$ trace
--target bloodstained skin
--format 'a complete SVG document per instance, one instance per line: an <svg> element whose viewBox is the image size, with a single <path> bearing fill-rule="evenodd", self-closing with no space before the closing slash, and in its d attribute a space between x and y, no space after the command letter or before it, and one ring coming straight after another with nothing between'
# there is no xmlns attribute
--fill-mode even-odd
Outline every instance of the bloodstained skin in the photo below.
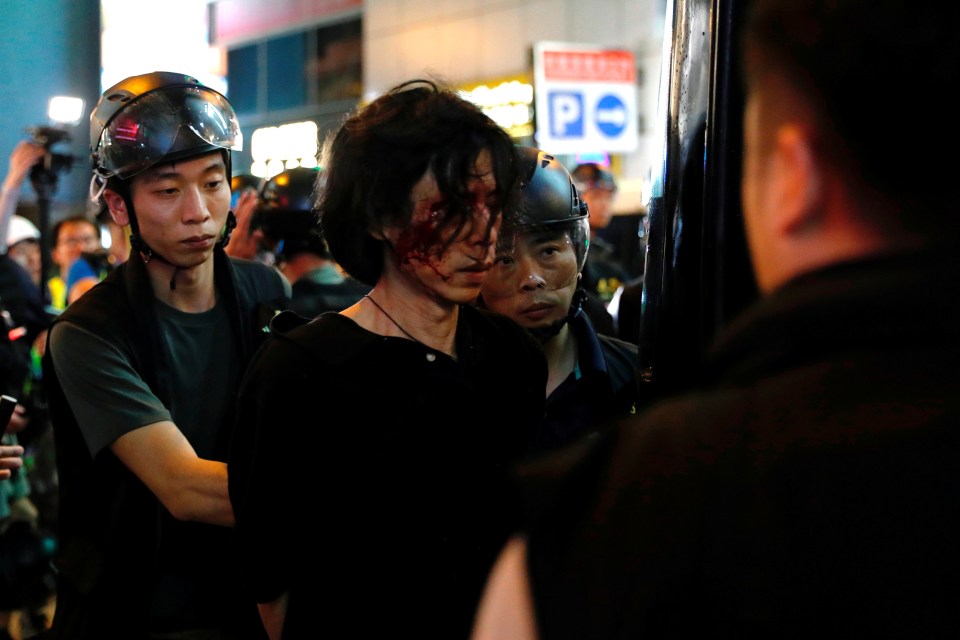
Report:
<svg viewBox="0 0 960 640"><path fill-rule="evenodd" d="M430 207L430 214L427 220L413 220L409 228L405 229L399 237L395 246L395 251L401 264L410 264L416 262L431 268L439 277L445 281L449 280L450 275L442 273L439 269L442 258L440 235L437 230L439 223L444 218L445 208L445 203L437 202Z"/></svg>
<svg viewBox="0 0 960 640"><path fill-rule="evenodd" d="M427 219L418 221L415 213L410 226L401 233L394 247L395 252L401 264L418 263L430 268L445 282L449 281L453 275L443 273L439 268L446 250L453 244L443 238L441 226L448 216L448 202L441 200L430 205ZM467 229L472 229L472 225L476 223L475 217L467 222ZM462 229L457 237L463 238L469 236ZM488 235L497 217L492 215ZM474 210L474 216L480 211ZM478 206L482 202L478 199Z"/></svg>

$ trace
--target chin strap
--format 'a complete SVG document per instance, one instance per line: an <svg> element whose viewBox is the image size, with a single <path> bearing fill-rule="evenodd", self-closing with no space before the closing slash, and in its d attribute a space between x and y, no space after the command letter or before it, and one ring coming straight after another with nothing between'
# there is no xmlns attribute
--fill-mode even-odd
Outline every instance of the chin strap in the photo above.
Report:
<svg viewBox="0 0 960 640"><path fill-rule="evenodd" d="M176 286L175 278L180 267L172 263L159 254L155 253L139 236L137 225L132 224L135 218L131 217L132 229L129 240L132 248L139 253L147 264L155 258L174 267L169 286L171 291L175 290ZM221 248L225 248L229 241L232 230L237 226L237 219L232 209L228 214L225 226L218 244Z"/></svg>
<svg viewBox="0 0 960 640"><path fill-rule="evenodd" d="M144 256L145 262L149 262L153 256L152 249L141 240L138 233L134 230L132 230L129 236L129 241L132 249Z"/></svg>
<svg viewBox="0 0 960 640"><path fill-rule="evenodd" d="M221 247L224 248L228 245L233 229L235 229L237 225L237 220L236 216L232 210L229 210L224 230L219 241Z"/></svg>
<svg viewBox="0 0 960 640"><path fill-rule="evenodd" d="M564 317L545 327L534 328L528 329L539 341L541 346L558 334L565 324L582 312L582 306L587 294L584 289L578 287L575 292L568 313Z"/></svg>
<svg viewBox="0 0 960 640"><path fill-rule="evenodd" d="M139 253L143 259L145 264L149 264L154 259L164 262L174 267L169 285L170 291L175 290L176 286L175 278L179 267L167 260L161 255L156 253L135 233L131 233L130 238L130 243L132 248Z"/></svg>

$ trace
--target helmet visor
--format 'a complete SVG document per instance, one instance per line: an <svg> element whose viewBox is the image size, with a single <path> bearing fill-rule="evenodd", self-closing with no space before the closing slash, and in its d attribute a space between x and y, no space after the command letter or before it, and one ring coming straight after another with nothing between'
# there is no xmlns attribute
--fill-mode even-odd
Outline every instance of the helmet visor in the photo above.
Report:
<svg viewBox="0 0 960 640"><path fill-rule="evenodd" d="M496 250L498 254L512 255L523 243L532 244L543 243L549 240L561 240L563 246L569 249L575 257L576 263L574 277L581 272L584 266L589 247L590 229L587 216L570 219L520 223L512 222L505 223L500 231Z"/></svg>
<svg viewBox="0 0 960 640"><path fill-rule="evenodd" d="M199 149L210 146L236 150L242 149L242 135L235 112L225 97L205 87L172 86L150 92L136 99L119 111L105 127L95 152L98 172L104 179L113 176L129 178L156 164L172 151L182 130L186 128L195 136L194 145ZM179 151L186 150L181 140Z"/></svg>

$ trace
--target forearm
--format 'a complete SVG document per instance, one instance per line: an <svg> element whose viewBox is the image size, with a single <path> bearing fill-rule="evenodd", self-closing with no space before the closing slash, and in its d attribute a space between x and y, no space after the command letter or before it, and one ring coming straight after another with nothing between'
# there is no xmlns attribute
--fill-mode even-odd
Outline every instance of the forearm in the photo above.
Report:
<svg viewBox="0 0 960 640"><path fill-rule="evenodd" d="M287 593L276 600L266 603L258 603L258 607L262 622L270 640L280 640L282 633L285 618L287 601Z"/></svg>
<svg viewBox="0 0 960 640"><path fill-rule="evenodd" d="M234 518L228 492L227 463L200 458L182 433L172 422L165 421L136 429L120 437L111 445L111 449L126 466L140 478L176 519L226 526L233 526Z"/></svg>
<svg viewBox="0 0 960 640"><path fill-rule="evenodd" d="M192 465L196 468L194 472L178 481L179 488L168 492L168 497L164 503L174 516L182 520L195 521L224 526L233 526L235 521L232 507L227 490L227 464L220 462L196 458Z"/></svg>
<svg viewBox="0 0 960 640"><path fill-rule="evenodd" d="M115 347L94 334L66 322L55 324L50 336L49 355L58 374L58 379L83 434L94 455L101 455L104 445L153 493L175 518L232 527L234 521L228 493L226 462L214 461L201 456L176 424L170 420L170 415ZM105 436L116 433L123 434L111 441L105 440ZM109 416L105 407L115 407ZM217 425L210 425L202 428L216 429Z"/></svg>
<svg viewBox="0 0 960 640"><path fill-rule="evenodd" d="M518 536L510 540L504 548L490 574L475 617L471 640L496 640L500 638L511 638L515 640L535 640L539 637L534 614L533 601L526 561L526 541Z"/></svg>
<svg viewBox="0 0 960 640"><path fill-rule="evenodd" d="M5 253L8 247L7 243L8 231L12 217L15 213L17 204L19 197L19 190L16 188L12 188L4 184L0 191L0 248L1 252Z"/></svg>
<svg viewBox="0 0 960 640"><path fill-rule="evenodd" d="M21 186L34 165L42 159L46 152L43 147L31 141L22 140L17 145L9 157L9 165L7 173L0 189L0 242L5 253L7 247L6 240L10 221L15 212Z"/></svg>

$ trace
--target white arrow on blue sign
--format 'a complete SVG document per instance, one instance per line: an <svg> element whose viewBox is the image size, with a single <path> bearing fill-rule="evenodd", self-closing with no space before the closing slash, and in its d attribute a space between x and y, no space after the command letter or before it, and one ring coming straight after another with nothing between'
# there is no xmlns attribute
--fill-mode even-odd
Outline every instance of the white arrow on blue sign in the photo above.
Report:
<svg viewBox="0 0 960 640"><path fill-rule="evenodd" d="M622 100L616 95L609 94L602 97L598 102L595 110L597 126L602 133L610 137L615 137L620 135L624 129L627 123L627 110Z"/></svg>
<svg viewBox="0 0 960 640"><path fill-rule="evenodd" d="M537 126L535 136L537 145L551 153L634 152L639 144L635 57L630 51L604 49L598 46L543 42L534 46L535 105Z"/></svg>

